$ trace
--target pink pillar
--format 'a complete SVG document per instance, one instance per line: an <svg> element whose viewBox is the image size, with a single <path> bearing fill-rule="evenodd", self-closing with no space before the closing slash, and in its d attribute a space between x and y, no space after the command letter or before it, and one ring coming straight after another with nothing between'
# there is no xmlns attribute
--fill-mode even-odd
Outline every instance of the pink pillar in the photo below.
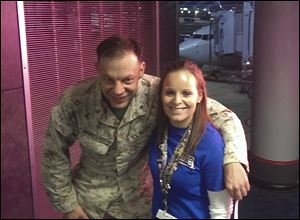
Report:
<svg viewBox="0 0 300 220"><path fill-rule="evenodd" d="M283 189L290 188L298 185L299 177L299 2L295 1L263 1L261 2L257 1L255 7L254 44L254 69L252 111L252 128L251 147L249 156L250 162L250 176L258 182L272 188Z"/></svg>

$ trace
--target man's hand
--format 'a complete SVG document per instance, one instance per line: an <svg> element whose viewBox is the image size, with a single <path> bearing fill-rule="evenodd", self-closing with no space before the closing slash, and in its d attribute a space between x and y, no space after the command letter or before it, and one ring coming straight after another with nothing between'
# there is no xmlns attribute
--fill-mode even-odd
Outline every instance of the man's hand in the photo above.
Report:
<svg viewBox="0 0 300 220"><path fill-rule="evenodd" d="M151 172L149 166L148 162L147 162L139 175L140 182L141 188L140 186L140 191L141 195L145 196L147 201L150 202L152 198L153 188L153 181Z"/></svg>
<svg viewBox="0 0 300 220"><path fill-rule="evenodd" d="M66 219L89 219L85 212L84 211L80 206L78 206L70 212L64 213L64 214L63 218Z"/></svg>
<svg viewBox="0 0 300 220"><path fill-rule="evenodd" d="M239 163L229 163L224 166L225 180L225 184L230 196L237 200L241 200L244 198L243 197L247 196L247 192L250 190L250 186L247 174L245 170L241 164Z"/></svg>

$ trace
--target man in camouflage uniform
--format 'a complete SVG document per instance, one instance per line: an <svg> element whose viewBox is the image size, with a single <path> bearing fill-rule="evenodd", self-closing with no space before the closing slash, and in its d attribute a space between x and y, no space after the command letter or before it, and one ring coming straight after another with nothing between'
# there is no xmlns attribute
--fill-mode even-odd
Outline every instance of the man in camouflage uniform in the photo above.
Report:
<svg viewBox="0 0 300 220"><path fill-rule="evenodd" d="M156 124L159 77L144 74L146 64L141 59L140 47L134 40L117 37L111 37L100 43L97 48L98 61L96 63L97 77L85 80L70 88L63 95L58 105L53 108L46 136L42 165L42 172L44 184L50 200L56 209L63 212L65 218L105 218L109 216L116 218L151 218L151 204L140 194L141 182L139 175L147 160L147 150L145 146ZM235 114L216 101L209 99L208 106L209 112L214 122L220 129L225 141L225 152L224 163L227 187L232 195L240 199L247 194L249 187L247 175L240 163L248 169L246 141L241 123ZM82 151L79 163L72 172L70 168L69 148L78 139Z"/></svg>

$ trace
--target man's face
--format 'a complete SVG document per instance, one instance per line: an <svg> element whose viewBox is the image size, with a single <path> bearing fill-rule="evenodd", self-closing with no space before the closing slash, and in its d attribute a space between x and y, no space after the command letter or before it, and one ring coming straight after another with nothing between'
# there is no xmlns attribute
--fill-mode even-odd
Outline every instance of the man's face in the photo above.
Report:
<svg viewBox="0 0 300 220"><path fill-rule="evenodd" d="M100 79L102 93L105 97L111 107L120 109L128 106L136 93L138 88L138 84L139 78L141 78L145 70L145 63L139 61L136 55L132 52L127 52L123 57L113 58L102 58L96 65L97 71L99 75Z"/></svg>

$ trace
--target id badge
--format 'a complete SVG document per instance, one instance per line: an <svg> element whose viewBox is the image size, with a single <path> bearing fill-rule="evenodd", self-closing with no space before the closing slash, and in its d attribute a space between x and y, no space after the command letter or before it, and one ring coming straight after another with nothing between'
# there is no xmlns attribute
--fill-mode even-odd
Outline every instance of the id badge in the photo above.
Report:
<svg viewBox="0 0 300 220"><path fill-rule="evenodd" d="M192 169L196 168L194 166L194 157L190 155L186 154L183 154L179 159L179 163L188 167Z"/></svg>
<svg viewBox="0 0 300 220"><path fill-rule="evenodd" d="M168 213L167 212L160 209L159 209L156 215L156 218L161 219L177 219L177 218Z"/></svg>

